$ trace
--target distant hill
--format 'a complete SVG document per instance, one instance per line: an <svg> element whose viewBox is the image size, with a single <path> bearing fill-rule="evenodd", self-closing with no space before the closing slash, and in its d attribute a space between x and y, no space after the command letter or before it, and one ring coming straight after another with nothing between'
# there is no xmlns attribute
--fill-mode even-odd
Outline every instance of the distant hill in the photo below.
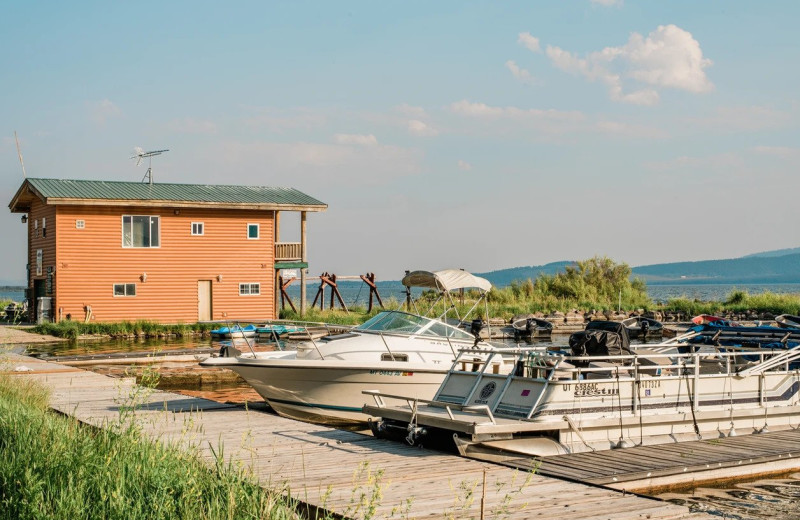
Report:
<svg viewBox="0 0 800 520"><path fill-rule="evenodd" d="M633 277L643 278L649 285L698 284L758 284L781 283L800 283L800 248L794 248L758 253L733 259L669 263L632 267ZM535 278L542 273L552 275L564 271L566 266L575 264L575 261L560 261L538 266L519 267L474 274L487 278L496 287L506 287L513 281L522 281Z"/></svg>
<svg viewBox="0 0 800 520"><path fill-rule="evenodd" d="M796 248L793 248L776 250L772 251L762 252L744 256L741 258L746 258L759 257L763 258L770 257L776 257L796 254L800 254L800 247Z"/></svg>
<svg viewBox="0 0 800 520"><path fill-rule="evenodd" d="M523 281L529 279L535 279L542 273L552 275L564 271L566 266L575 264L575 261L558 261L539 266L535 266L519 267L493 271L484 273L474 273L478 276L484 277L497 287L504 287L510 285L512 281Z"/></svg>

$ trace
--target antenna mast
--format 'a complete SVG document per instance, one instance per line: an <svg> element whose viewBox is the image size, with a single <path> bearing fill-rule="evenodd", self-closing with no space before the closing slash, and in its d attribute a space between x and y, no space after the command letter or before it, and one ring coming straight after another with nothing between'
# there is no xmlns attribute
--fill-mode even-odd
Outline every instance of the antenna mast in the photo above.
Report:
<svg viewBox="0 0 800 520"><path fill-rule="evenodd" d="M146 179L151 186L153 184L152 165L152 157L169 151L168 149L149 151L145 152L141 147L134 147L134 154L130 159L136 159L136 167L140 164L143 158L148 158L148 168L142 180L143 183Z"/></svg>
<svg viewBox="0 0 800 520"><path fill-rule="evenodd" d="M26 173L19 143L16 131L14 133L19 160L21 164L23 174L23 178L26 178Z"/></svg>

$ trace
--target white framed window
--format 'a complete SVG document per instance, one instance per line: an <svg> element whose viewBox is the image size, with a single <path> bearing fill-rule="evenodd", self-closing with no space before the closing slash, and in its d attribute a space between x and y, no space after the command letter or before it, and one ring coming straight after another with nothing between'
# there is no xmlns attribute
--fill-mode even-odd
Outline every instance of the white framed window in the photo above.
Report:
<svg viewBox="0 0 800 520"><path fill-rule="evenodd" d="M46 217L43 217L42 220L42 236L43 238L46 237Z"/></svg>
<svg viewBox="0 0 800 520"><path fill-rule="evenodd" d="M198 236L204 235L204 223L202 222L192 222L191 225L191 235Z"/></svg>
<svg viewBox="0 0 800 520"><path fill-rule="evenodd" d="M75 221L75 225L76 229L85 229L85 220L79 219Z"/></svg>
<svg viewBox="0 0 800 520"><path fill-rule="evenodd" d="M41 249L37 249L36 252L36 274L37 276L41 276L43 271L43 250Z"/></svg>
<svg viewBox="0 0 800 520"><path fill-rule="evenodd" d="M153 248L160 247L160 216L155 216L122 215L122 248Z"/></svg>
<svg viewBox="0 0 800 520"><path fill-rule="evenodd" d="M136 283L123 283L121 284L113 284L113 296L115 297L136 296Z"/></svg>
<svg viewBox="0 0 800 520"><path fill-rule="evenodd" d="M260 295L260 283L239 283L239 296L250 295Z"/></svg>
<svg viewBox="0 0 800 520"><path fill-rule="evenodd" d="M260 233L260 224L256 223L247 223L247 239L259 239Z"/></svg>

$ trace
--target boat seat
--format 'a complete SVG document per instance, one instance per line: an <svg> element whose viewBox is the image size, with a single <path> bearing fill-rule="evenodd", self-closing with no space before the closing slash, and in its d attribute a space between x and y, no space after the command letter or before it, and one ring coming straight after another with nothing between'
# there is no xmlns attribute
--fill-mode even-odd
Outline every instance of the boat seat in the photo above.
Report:
<svg viewBox="0 0 800 520"><path fill-rule="evenodd" d="M593 370L585 374L586 379L611 379L616 377L617 368L618 370L619 368L620 376L627 376L630 369L630 367L615 363L600 361L593 361L589 363L588 368L593 369ZM596 370L604 368L608 370Z"/></svg>
<svg viewBox="0 0 800 520"><path fill-rule="evenodd" d="M661 375L663 368L672 366L673 364L669 357L647 357L650 356L657 356L659 353L651 349L643 348L636 348L635 352L639 356L637 359L643 373L654 376Z"/></svg>

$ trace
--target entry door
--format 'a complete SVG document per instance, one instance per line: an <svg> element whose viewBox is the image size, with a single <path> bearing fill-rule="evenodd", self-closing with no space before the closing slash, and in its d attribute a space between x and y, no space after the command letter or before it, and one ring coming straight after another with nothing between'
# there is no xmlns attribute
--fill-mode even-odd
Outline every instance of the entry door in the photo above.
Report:
<svg viewBox="0 0 800 520"><path fill-rule="evenodd" d="M210 321L212 318L212 280L198 280L198 321Z"/></svg>

